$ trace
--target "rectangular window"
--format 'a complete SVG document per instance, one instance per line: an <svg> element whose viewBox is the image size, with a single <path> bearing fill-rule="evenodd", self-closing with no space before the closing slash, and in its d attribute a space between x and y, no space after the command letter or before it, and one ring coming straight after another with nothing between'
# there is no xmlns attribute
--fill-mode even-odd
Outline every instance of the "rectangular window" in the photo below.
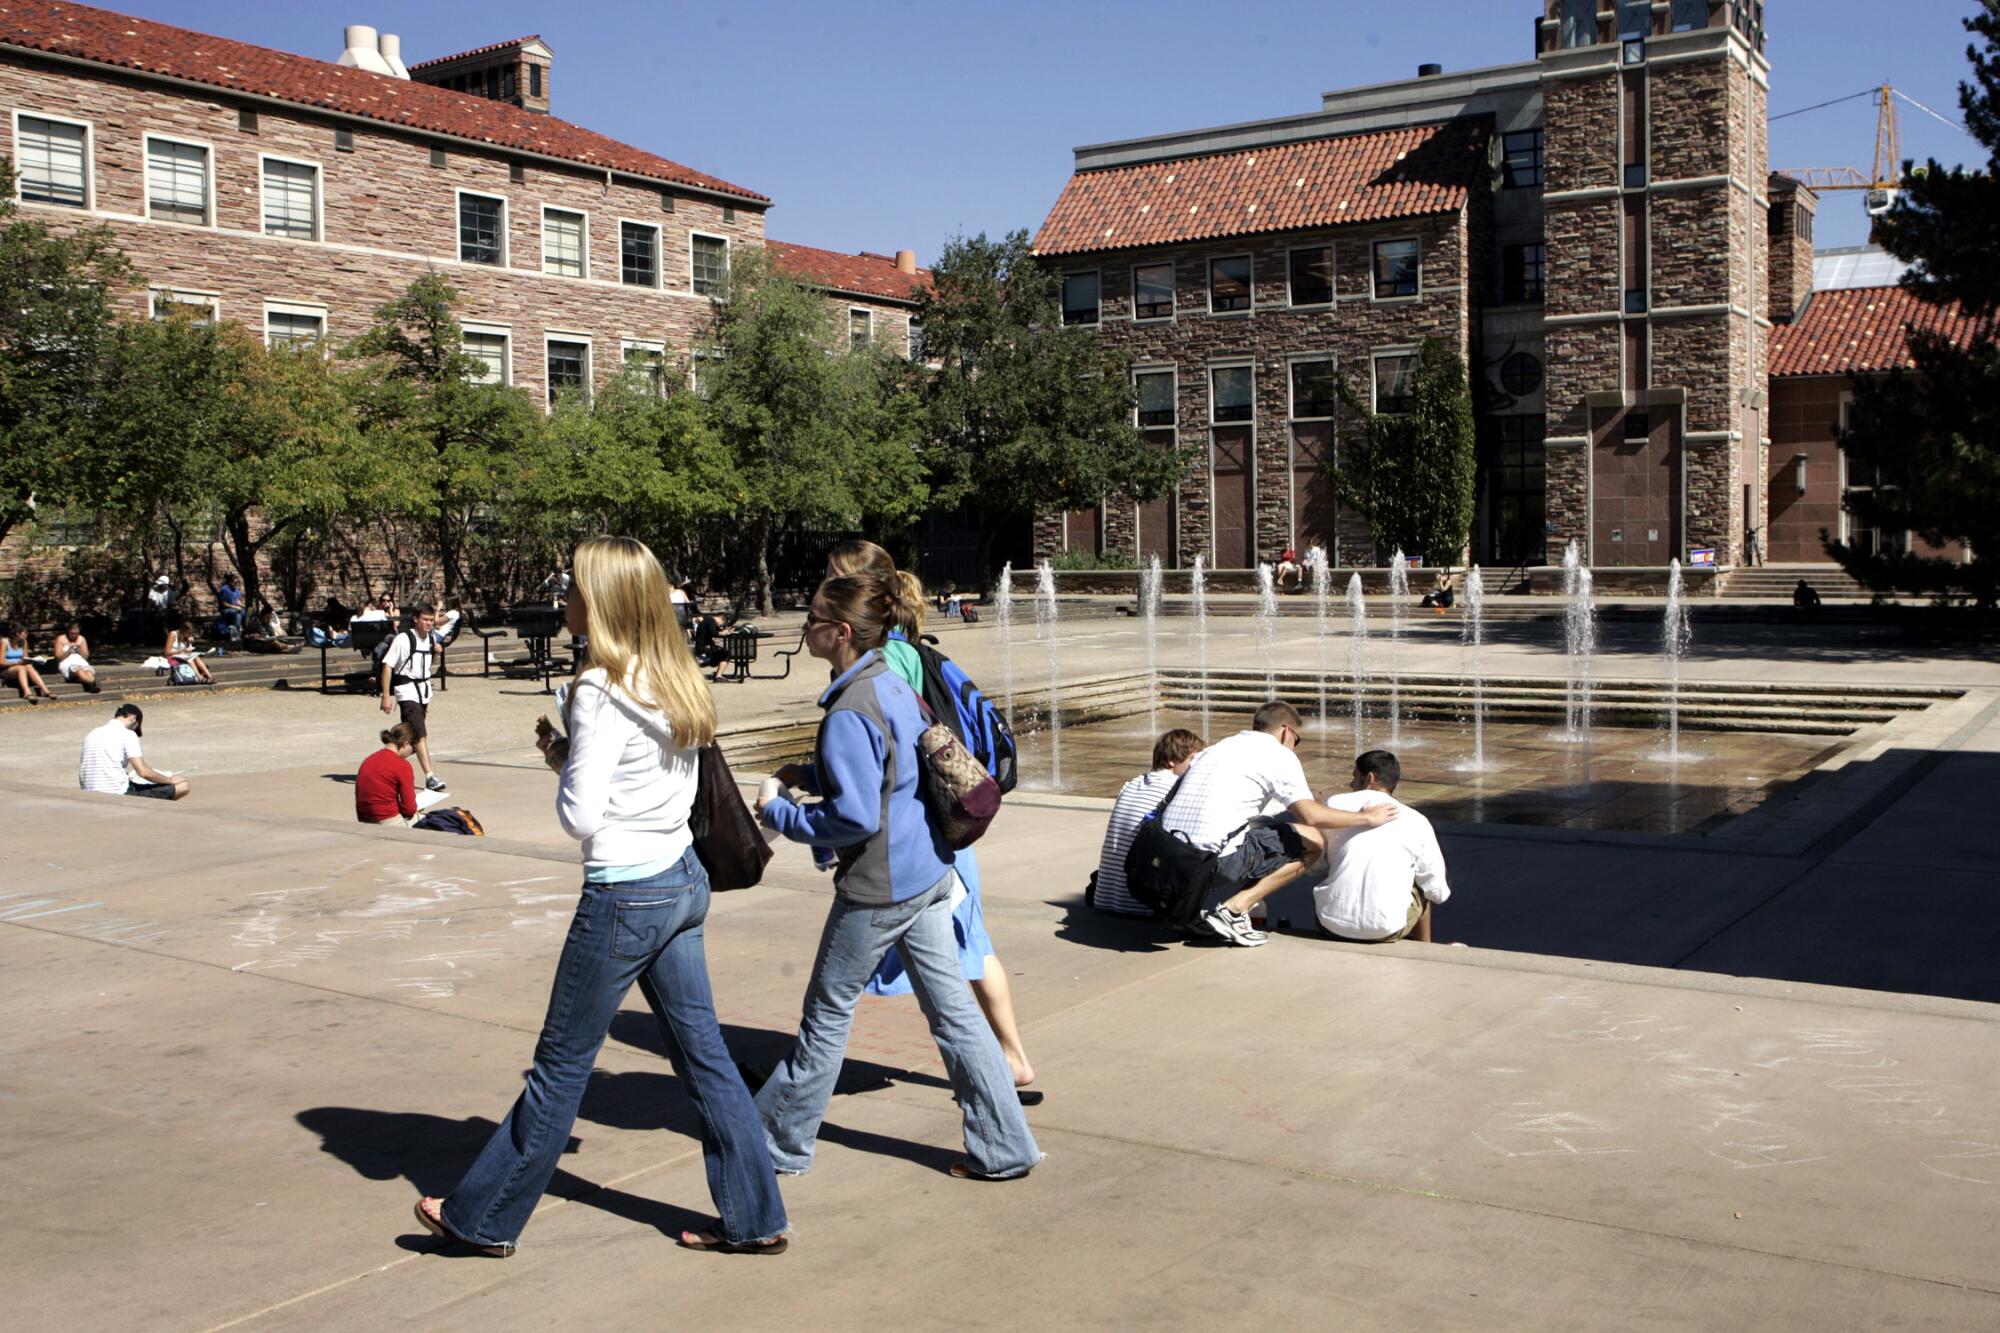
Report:
<svg viewBox="0 0 2000 1333"><path fill-rule="evenodd" d="M850 309L848 334L850 351L867 347L872 340L872 313L864 309Z"/></svg>
<svg viewBox="0 0 2000 1333"><path fill-rule="evenodd" d="M1626 290L1624 310L1628 314L1643 314L1647 312L1649 303L1647 290L1641 288L1635 288Z"/></svg>
<svg viewBox="0 0 2000 1333"><path fill-rule="evenodd" d="M1134 377L1137 405L1137 425L1142 428L1172 427L1176 422L1175 375L1171 370L1137 372Z"/></svg>
<svg viewBox="0 0 2000 1333"><path fill-rule="evenodd" d="M715 372L724 355L717 349L696 349L692 355L690 365L691 386L697 396L707 398L711 392Z"/></svg>
<svg viewBox="0 0 2000 1333"><path fill-rule="evenodd" d="M1172 263L1137 265L1132 270L1133 279L1134 320L1150 320L1172 318L1175 312L1175 269Z"/></svg>
<svg viewBox="0 0 2000 1333"><path fill-rule="evenodd" d="M458 200L459 222L459 254L462 262L497 266L505 264L505 201L499 198L474 194L460 193Z"/></svg>
<svg viewBox="0 0 2000 1333"><path fill-rule="evenodd" d="M1062 289L1062 317L1064 325L1097 324L1100 318L1100 281L1097 272L1065 274Z"/></svg>
<svg viewBox="0 0 2000 1333"><path fill-rule="evenodd" d="M1504 133L1503 138L1503 185L1507 189L1540 187L1543 183L1543 130L1537 129Z"/></svg>
<svg viewBox="0 0 2000 1333"><path fill-rule="evenodd" d="M463 333L463 351L480 362L480 368L469 377L474 383L495 384L509 383L509 335L503 330L466 327Z"/></svg>
<svg viewBox="0 0 2000 1333"><path fill-rule="evenodd" d="M315 341L325 337L325 314L301 310L266 309L266 345L274 346Z"/></svg>
<svg viewBox="0 0 2000 1333"><path fill-rule="evenodd" d="M1812 245L1813 235L1814 213L1803 205L1796 205L1796 234L1800 242L1808 247Z"/></svg>
<svg viewBox="0 0 2000 1333"><path fill-rule="evenodd" d="M1486 559L1489 564L1543 563L1545 554L1546 482L1545 472L1544 417L1537 415L1492 417L1484 461L1488 510Z"/></svg>
<svg viewBox="0 0 2000 1333"><path fill-rule="evenodd" d="M537 98L542 97L543 83L543 71L541 66L532 64L529 67L530 95Z"/></svg>
<svg viewBox="0 0 2000 1333"><path fill-rule="evenodd" d="M263 163L263 234L299 240L318 240L317 214L319 170L315 165L264 158Z"/></svg>
<svg viewBox="0 0 2000 1333"><path fill-rule="evenodd" d="M663 343L627 340L622 347L624 365L642 387L658 396L665 396L665 351Z"/></svg>
<svg viewBox="0 0 2000 1333"><path fill-rule="evenodd" d="M1416 239L1375 242L1373 248L1374 264L1373 268L1374 296L1378 299L1418 295L1420 287L1420 247Z"/></svg>
<svg viewBox="0 0 2000 1333"><path fill-rule="evenodd" d="M1374 357L1375 399L1375 413L1386 415L1406 414L1412 407L1413 377L1417 359L1416 354L1406 353Z"/></svg>
<svg viewBox="0 0 2000 1333"><path fill-rule="evenodd" d="M1679 32L1706 28L1709 16L1709 0L1671 0L1670 31Z"/></svg>
<svg viewBox="0 0 2000 1333"><path fill-rule="evenodd" d="M588 399L590 390L589 343L551 338L546 343L548 398L551 406L567 398Z"/></svg>
<svg viewBox="0 0 2000 1333"><path fill-rule="evenodd" d="M719 295L726 285L728 270L728 247L725 238L696 234L691 235L692 254L692 289L698 295Z"/></svg>
<svg viewBox="0 0 2000 1333"><path fill-rule="evenodd" d="M656 288L659 284L659 228L630 222L620 222L620 266L622 284Z"/></svg>
<svg viewBox="0 0 2000 1333"><path fill-rule="evenodd" d="M85 209L89 203L88 180L87 128L82 125L23 114L18 117L16 139L19 198L25 201Z"/></svg>
<svg viewBox="0 0 2000 1333"><path fill-rule="evenodd" d="M544 207L542 215L543 229L543 263L545 272L558 276L582 278L587 275L586 217L581 213Z"/></svg>
<svg viewBox="0 0 2000 1333"><path fill-rule="evenodd" d="M922 362L927 358L922 325L918 320L911 319L908 324L907 340L908 356L911 361Z"/></svg>
<svg viewBox="0 0 2000 1333"><path fill-rule="evenodd" d="M1252 309L1252 288L1253 266L1250 256L1234 256L1225 258L1211 259L1209 263L1209 285L1210 309L1212 313L1246 312Z"/></svg>
<svg viewBox="0 0 2000 1333"><path fill-rule="evenodd" d="M1216 367L1211 369L1212 409L1212 421L1218 423L1250 422L1254 419L1253 372L1250 366Z"/></svg>
<svg viewBox="0 0 2000 1333"><path fill-rule="evenodd" d="M1294 306L1330 305L1334 299L1334 264L1332 246L1323 246L1291 251L1289 259L1289 284L1290 304Z"/></svg>
<svg viewBox="0 0 2000 1333"><path fill-rule="evenodd" d="M209 149L203 146L149 137L146 141L147 198L149 216L155 220L204 225L210 223L209 184Z"/></svg>
<svg viewBox="0 0 2000 1333"><path fill-rule="evenodd" d="M1504 245L1502 252L1502 301L1508 303L1537 303L1544 300L1545 242Z"/></svg>
<svg viewBox="0 0 2000 1333"><path fill-rule="evenodd" d="M219 321L219 300L214 294L172 289L153 289L151 293L153 318L157 320L165 319L171 314L184 309L190 312L195 325L205 327Z"/></svg>
<svg viewBox="0 0 2000 1333"><path fill-rule="evenodd" d="M1330 418L1335 414L1337 391L1334 360L1328 357L1293 361L1290 366L1291 382L1290 416L1294 419Z"/></svg>

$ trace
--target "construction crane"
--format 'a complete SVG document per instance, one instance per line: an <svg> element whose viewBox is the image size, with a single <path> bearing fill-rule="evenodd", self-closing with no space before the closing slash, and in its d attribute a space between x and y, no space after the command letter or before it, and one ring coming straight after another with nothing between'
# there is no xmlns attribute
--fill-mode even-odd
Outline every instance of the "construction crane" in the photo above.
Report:
<svg viewBox="0 0 2000 1333"><path fill-rule="evenodd" d="M1779 174L1798 181L1818 192L1839 191L1865 191L1864 204L1869 216L1881 216L1892 209L1900 191L1900 130L1895 100L1902 96L1886 81L1872 92L1878 107L1877 131L1872 174L1865 174L1855 167L1816 167L1780 170Z"/></svg>

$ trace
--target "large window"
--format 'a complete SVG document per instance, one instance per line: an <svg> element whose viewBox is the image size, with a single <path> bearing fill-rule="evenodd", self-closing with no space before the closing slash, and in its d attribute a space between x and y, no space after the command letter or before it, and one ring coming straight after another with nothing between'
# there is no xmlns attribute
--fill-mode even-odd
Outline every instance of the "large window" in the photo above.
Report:
<svg viewBox="0 0 2000 1333"><path fill-rule="evenodd" d="M303 344L323 339L326 329L326 315L323 309L309 307L267 306L265 314L265 331L267 344L274 347L283 344Z"/></svg>
<svg viewBox="0 0 2000 1333"><path fill-rule="evenodd" d="M465 193L459 194L459 254L462 262L497 266L505 263L505 200L495 197Z"/></svg>
<svg viewBox="0 0 2000 1333"><path fill-rule="evenodd" d="M1485 461L1487 506L1487 562L1511 566L1525 559L1539 565L1545 558L1546 481L1545 476L1544 416L1538 415L1491 417Z"/></svg>
<svg viewBox="0 0 2000 1333"><path fill-rule="evenodd" d="M922 323L914 318L908 322L907 343L908 356L911 361L922 362L927 358Z"/></svg>
<svg viewBox="0 0 2000 1333"><path fill-rule="evenodd" d="M728 273L728 244L725 238L696 233L691 235L692 279L692 290L699 295L719 295L726 285Z"/></svg>
<svg viewBox="0 0 2000 1333"><path fill-rule="evenodd" d="M16 156L19 196L23 201L80 208L89 206L87 129L84 125L23 114L17 118Z"/></svg>
<svg viewBox="0 0 2000 1333"><path fill-rule="evenodd" d="M1062 317L1064 325L1097 324L1100 318L1100 278L1096 271L1064 275L1062 289Z"/></svg>
<svg viewBox="0 0 2000 1333"><path fill-rule="evenodd" d="M1170 370L1136 372L1134 379L1137 402L1137 425L1143 430L1174 426L1176 420L1175 373Z"/></svg>
<svg viewBox="0 0 2000 1333"><path fill-rule="evenodd" d="M1295 360L1290 365L1291 388L1290 415L1293 420L1331 418L1335 413L1338 396L1334 361L1330 356Z"/></svg>
<svg viewBox="0 0 2000 1333"><path fill-rule="evenodd" d="M1375 241L1373 248L1373 273L1374 295L1377 299L1416 296L1420 290L1420 243L1414 239Z"/></svg>
<svg viewBox="0 0 2000 1333"><path fill-rule="evenodd" d="M1132 271L1133 280L1134 320L1170 319L1175 314L1175 266L1170 262L1135 266Z"/></svg>
<svg viewBox="0 0 2000 1333"><path fill-rule="evenodd" d="M553 275L580 278L587 276L587 220L583 213L544 207L542 215L543 229L543 270Z"/></svg>
<svg viewBox="0 0 2000 1333"><path fill-rule="evenodd" d="M1546 248L1543 242L1505 245L1502 250L1502 301L1508 303L1538 303L1544 301L1544 275Z"/></svg>
<svg viewBox="0 0 2000 1333"><path fill-rule="evenodd" d="M151 292L152 317L156 320L165 320L177 314L186 314L196 326L204 327L220 322L220 299L213 293L155 287Z"/></svg>
<svg viewBox="0 0 2000 1333"><path fill-rule="evenodd" d="M1375 413L1391 415L1407 413L1412 407L1413 379L1417 356L1413 353L1395 353L1375 356L1373 365L1375 385Z"/></svg>
<svg viewBox="0 0 2000 1333"><path fill-rule="evenodd" d="M659 227L629 222L620 222L620 274L622 284L657 288L659 284Z"/></svg>
<svg viewBox="0 0 2000 1333"><path fill-rule="evenodd" d="M316 165L268 158L263 158L263 230L265 234L299 240L318 240L318 197L319 169Z"/></svg>
<svg viewBox="0 0 2000 1333"><path fill-rule="evenodd" d="M1331 245L1292 250L1289 257L1289 299L1292 306L1307 306L1331 304L1334 299L1334 259Z"/></svg>
<svg viewBox="0 0 2000 1333"><path fill-rule="evenodd" d="M1233 256L1209 260L1209 287L1210 309L1213 313L1247 312L1252 309L1253 262L1249 256Z"/></svg>
<svg viewBox="0 0 2000 1333"><path fill-rule="evenodd" d="M625 367L635 378L641 387L658 396L665 395L665 348L663 343L640 340L626 340L622 345L622 354Z"/></svg>
<svg viewBox="0 0 2000 1333"><path fill-rule="evenodd" d="M590 346L588 342L551 337L546 342L548 397L551 407L566 398L588 398L590 389Z"/></svg>
<svg viewBox="0 0 2000 1333"><path fill-rule="evenodd" d="M1543 131L1538 128L1525 131L1509 132L1503 135L1503 185L1508 189L1538 187L1543 184Z"/></svg>
<svg viewBox="0 0 2000 1333"><path fill-rule="evenodd" d="M205 225L211 222L209 179L209 149L204 146L148 136L146 143L146 178L148 214L153 220Z"/></svg>
<svg viewBox="0 0 2000 1333"><path fill-rule="evenodd" d="M1250 366L1212 367L1211 374L1212 405L1211 420L1217 423L1251 422L1254 418L1253 371Z"/></svg>
<svg viewBox="0 0 2000 1333"><path fill-rule="evenodd" d="M849 346L851 350L859 350L870 345L872 338L872 312L866 309L849 308Z"/></svg>
<svg viewBox="0 0 2000 1333"><path fill-rule="evenodd" d="M508 332L501 328L481 328L466 325L463 332L463 350L480 363L480 369L469 377L476 383L505 384L510 382L509 364L510 340Z"/></svg>

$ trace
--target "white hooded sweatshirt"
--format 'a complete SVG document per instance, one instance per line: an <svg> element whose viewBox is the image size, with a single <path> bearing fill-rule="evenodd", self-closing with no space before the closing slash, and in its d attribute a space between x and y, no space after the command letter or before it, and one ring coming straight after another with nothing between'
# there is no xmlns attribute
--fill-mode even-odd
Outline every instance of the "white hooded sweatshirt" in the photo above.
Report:
<svg viewBox="0 0 2000 1333"><path fill-rule="evenodd" d="M574 684L568 717L570 745L557 796L557 815L565 831L581 841L586 870L662 863L678 859L692 843L687 821L697 786L697 750L676 744L666 714L645 708L621 687L610 683L602 667L585 671Z"/></svg>

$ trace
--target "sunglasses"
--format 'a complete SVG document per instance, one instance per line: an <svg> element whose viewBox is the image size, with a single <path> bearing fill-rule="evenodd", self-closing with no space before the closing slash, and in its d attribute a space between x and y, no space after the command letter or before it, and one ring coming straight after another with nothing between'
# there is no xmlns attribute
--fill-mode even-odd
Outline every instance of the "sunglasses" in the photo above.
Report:
<svg viewBox="0 0 2000 1333"><path fill-rule="evenodd" d="M808 630L815 625L843 625L847 623L836 619L818 616L815 612L808 610L805 621L805 625Z"/></svg>

